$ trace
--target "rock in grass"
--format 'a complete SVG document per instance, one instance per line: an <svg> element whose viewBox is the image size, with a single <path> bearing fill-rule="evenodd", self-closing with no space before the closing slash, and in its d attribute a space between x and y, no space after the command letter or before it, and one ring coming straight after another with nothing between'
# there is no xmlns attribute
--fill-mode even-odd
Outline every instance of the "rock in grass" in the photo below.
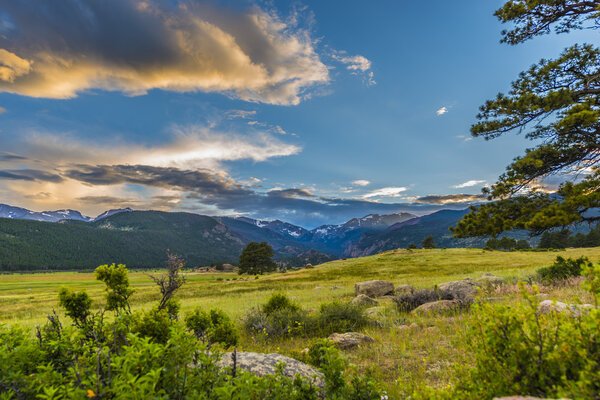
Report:
<svg viewBox="0 0 600 400"><path fill-rule="evenodd" d="M492 400L554 400L552 399L540 398L528 396L510 396L508 397L496 397ZM560 400L570 400L568 399L562 398L564 399L557 399Z"/></svg>
<svg viewBox="0 0 600 400"><path fill-rule="evenodd" d="M438 286L439 289L444 290L451 293L454 299L461 299L466 300L473 299L478 293L478 287L481 285L470 279L466 279L459 281L453 281L440 284Z"/></svg>
<svg viewBox="0 0 600 400"><path fill-rule="evenodd" d="M595 307L590 304L584 304L578 305L572 304L568 304L561 302L550 300L545 300L540 302L538 306L538 312L543 314L554 313L567 313L571 315L576 317L581 315L583 311L588 310Z"/></svg>
<svg viewBox="0 0 600 400"><path fill-rule="evenodd" d="M376 306L380 303L376 300L366 295L362 294L354 298L351 303L355 305L361 306L363 307Z"/></svg>
<svg viewBox="0 0 600 400"><path fill-rule="evenodd" d="M371 298L375 298L387 295L393 295L394 291L394 286L392 282L380 280L375 280L371 281L368 281L355 284L355 295L357 296L363 294Z"/></svg>
<svg viewBox="0 0 600 400"><path fill-rule="evenodd" d="M478 283L485 287L494 287L502 285L504 283L504 279L490 273L486 273L481 276L475 280Z"/></svg>
<svg viewBox="0 0 600 400"><path fill-rule="evenodd" d="M354 332L349 332L347 333L335 333L329 336L328 339L335 343L339 348L343 350L353 348L363 344L374 342L374 339L366 335Z"/></svg>
<svg viewBox="0 0 600 400"><path fill-rule="evenodd" d="M460 309L461 303L457 300L441 300L423 304L412 311L413 314L422 314L439 313L453 311Z"/></svg>
<svg viewBox="0 0 600 400"><path fill-rule="evenodd" d="M313 367L297 360L275 353L270 354L247 352L235 352L236 360L236 368L246 371L258 376L271 375L276 374L277 366L281 363L286 364L282 371L284 376L293 378L298 374L303 378L307 379L315 386L320 388L324 387L324 383L323 374ZM223 354L218 364L222 368L233 367L233 353L229 352Z"/></svg>
<svg viewBox="0 0 600 400"><path fill-rule="evenodd" d="M395 295L401 295L413 293L414 289L412 286L405 284L401 285L400 285L395 288Z"/></svg>

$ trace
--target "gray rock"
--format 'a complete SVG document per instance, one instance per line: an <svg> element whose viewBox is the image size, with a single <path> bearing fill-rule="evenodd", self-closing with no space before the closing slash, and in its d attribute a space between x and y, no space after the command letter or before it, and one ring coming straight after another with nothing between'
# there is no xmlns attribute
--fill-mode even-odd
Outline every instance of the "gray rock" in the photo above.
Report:
<svg viewBox="0 0 600 400"><path fill-rule="evenodd" d="M395 288L395 294L398 295L410 294L411 293L415 290L414 289L412 286L405 284L401 285L400 285Z"/></svg>
<svg viewBox="0 0 600 400"><path fill-rule="evenodd" d="M440 284L438 286L439 289L448 291L452 294L454 298L465 299L473 299L478 293L478 287L480 287L480 284L470 279L466 279L459 281L453 281Z"/></svg>
<svg viewBox="0 0 600 400"><path fill-rule="evenodd" d="M502 285L504 283L504 279L494 275L490 273L486 273L481 276L475 280L478 283L485 287L494 287Z"/></svg>
<svg viewBox="0 0 600 400"><path fill-rule="evenodd" d="M582 304L578 305L574 304L568 304L561 302L550 300L545 300L540 302L538 306L538 312L542 314L555 313L567 313L571 315L576 317L581 316L583 311L588 310L595 307L590 304Z"/></svg>
<svg viewBox="0 0 600 400"><path fill-rule="evenodd" d="M367 296L363 294L361 294L354 298L351 303L355 305L366 307L371 306L376 306L380 303L378 301Z"/></svg>
<svg viewBox="0 0 600 400"><path fill-rule="evenodd" d="M420 314L439 313L443 312L454 311L460 308L460 302L456 300L442 300L423 304L412 311L413 314Z"/></svg>
<svg viewBox="0 0 600 400"><path fill-rule="evenodd" d="M307 379L315 386L320 388L324 387L324 383L323 374L313 367L297 360L275 353L270 354L247 352L236 352L236 366L240 369L259 376L270 375L275 374L278 365L281 363L285 364L283 371L283 375L290 377L294 377L298 374L302 377ZM217 364L222 368L233 367L233 353L229 352L223 355Z"/></svg>
<svg viewBox="0 0 600 400"><path fill-rule="evenodd" d="M508 397L496 397L492 400L552 400L554 399L540 398L528 396L510 396ZM562 399L556 399L559 400L570 400L568 399L564 398Z"/></svg>
<svg viewBox="0 0 600 400"><path fill-rule="evenodd" d="M335 333L329 336L328 339L335 343L340 349L348 349L356 347L363 344L374 342L374 339L368 336L359 333L353 332L346 333Z"/></svg>
<svg viewBox="0 0 600 400"><path fill-rule="evenodd" d="M364 294L372 298L375 298L387 295L392 295L394 292L394 286L392 282L380 280L374 280L372 281L368 281L355 284L355 295L357 296L361 294Z"/></svg>

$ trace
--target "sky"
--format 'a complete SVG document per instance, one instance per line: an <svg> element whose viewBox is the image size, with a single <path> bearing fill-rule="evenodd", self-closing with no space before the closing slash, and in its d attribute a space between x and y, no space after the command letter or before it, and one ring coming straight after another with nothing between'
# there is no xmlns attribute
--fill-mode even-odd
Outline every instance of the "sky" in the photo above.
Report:
<svg viewBox="0 0 600 400"><path fill-rule="evenodd" d="M515 47L499 43L502 26L492 14L504 2L474 0L417 2L386 0L371 2L348 0L304 1L92 0L0 0L0 202L37 211L72 208L92 217L107 209L124 207L285 220L308 228L341 222L371 213L411 212L418 215L445 208L461 209L482 200L481 188L494 183L511 160L533 144L517 133L490 141L469 136L479 106L499 92L507 92L519 73L542 58L556 58L566 45L596 40L591 31L541 37Z"/></svg>

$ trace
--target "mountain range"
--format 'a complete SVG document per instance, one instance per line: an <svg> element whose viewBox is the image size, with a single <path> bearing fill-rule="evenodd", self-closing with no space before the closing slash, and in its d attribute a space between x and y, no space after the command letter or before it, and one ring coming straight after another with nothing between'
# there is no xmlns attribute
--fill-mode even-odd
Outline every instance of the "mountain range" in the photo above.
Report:
<svg viewBox="0 0 600 400"><path fill-rule="evenodd" d="M251 241L266 241L273 247L276 261L281 265L298 267L309 263L314 265L342 257L355 257L368 255L413 244L419 245L426 236L432 235L439 247L483 247L486 238L464 239L453 238L447 228L456 224L467 211L442 210L425 216L417 216L407 213L384 215L371 214L361 218L354 218L342 224L321 226L311 230L278 220L273 221L259 220L243 217L213 217L181 212L135 211L128 208L107 211L94 218L86 217L74 210L34 212L18 207L0 205L0 270L59 269L88 269L102 264L115 262L142 268L164 265L167 250L182 255L189 265L203 265L219 262L236 262L244 246Z"/></svg>

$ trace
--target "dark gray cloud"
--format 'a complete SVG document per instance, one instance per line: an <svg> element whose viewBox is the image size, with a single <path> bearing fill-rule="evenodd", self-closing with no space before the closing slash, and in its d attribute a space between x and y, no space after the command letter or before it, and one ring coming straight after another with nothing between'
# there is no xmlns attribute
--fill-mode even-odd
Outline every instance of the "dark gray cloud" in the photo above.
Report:
<svg viewBox="0 0 600 400"><path fill-rule="evenodd" d="M15 154L6 152L0 152L0 161L24 161L29 160L29 158Z"/></svg>
<svg viewBox="0 0 600 400"><path fill-rule="evenodd" d="M41 181L57 183L63 181L62 177L56 174L40 170L30 169L18 169L14 170L0 170L0 179L14 180L33 181Z"/></svg>
<svg viewBox="0 0 600 400"><path fill-rule="evenodd" d="M487 199L487 196L480 194L452 194L448 195L431 195L420 197L414 201L420 203L437 204L441 205L451 203L466 203L484 201Z"/></svg>
<svg viewBox="0 0 600 400"><path fill-rule="evenodd" d="M142 203L138 200L129 198L125 198L110 196L84 196L76 198L77 200L84 203L99 204L107 205L111 206L115 205L132 204L138 204Z"/></svg>
<svg viewBox="0 0 600 400"><path fill-rule="evenodd" d="M311 197L317 197L307 189L299 188L289 188L291 189L272 190L268 192L268 196L284 198Z"/></svg>
<svg viewBox="0 0 600 400"><path fill-rule="evenodd" d="M98 166L76 165L66 170L63 176L92 185L112 185L126 183L188 191L208 196L237 196L248 195L252 192L235 183L231 178L208 170L183 170L176 168L139 165L102 165Z"/></svg>

